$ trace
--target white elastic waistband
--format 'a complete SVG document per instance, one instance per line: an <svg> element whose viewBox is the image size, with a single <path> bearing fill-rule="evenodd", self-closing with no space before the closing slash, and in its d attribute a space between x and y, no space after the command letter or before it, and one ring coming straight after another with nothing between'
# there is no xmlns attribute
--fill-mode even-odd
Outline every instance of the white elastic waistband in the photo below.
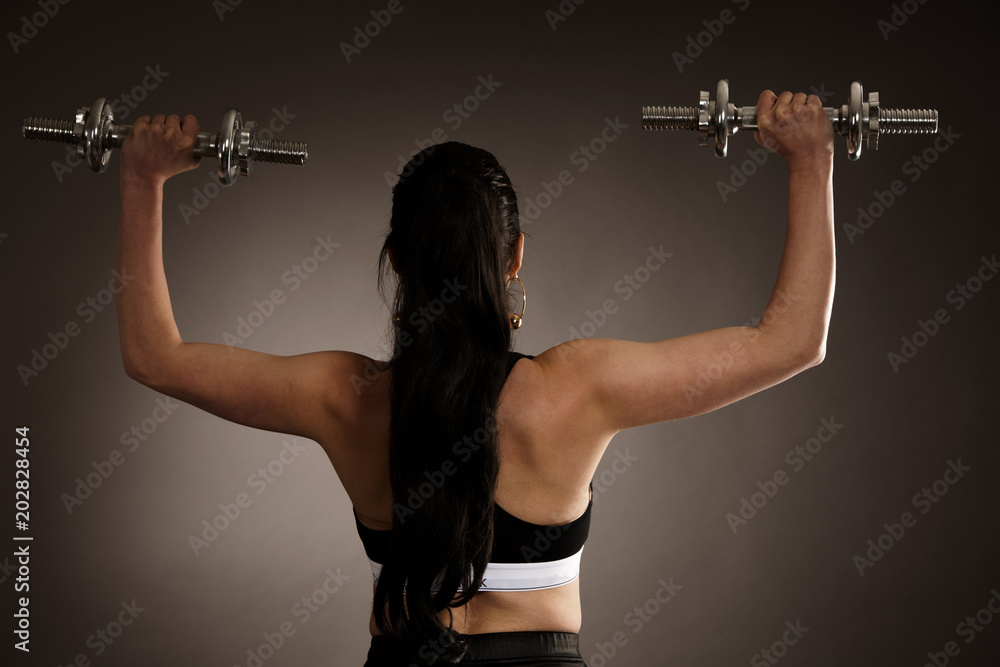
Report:
<svg viewBox="0 0 1000 667"><path fill-rule="evenodd" d="M572 582L579 577L583 547L579 551L570 557L556 561L531 563L488 563L480 591L492 592L508 592L542 590L561 586ZM369 559L374 577L377 582L383 565ZM436 592L439 588L435 586L431 589Z"/></svg>

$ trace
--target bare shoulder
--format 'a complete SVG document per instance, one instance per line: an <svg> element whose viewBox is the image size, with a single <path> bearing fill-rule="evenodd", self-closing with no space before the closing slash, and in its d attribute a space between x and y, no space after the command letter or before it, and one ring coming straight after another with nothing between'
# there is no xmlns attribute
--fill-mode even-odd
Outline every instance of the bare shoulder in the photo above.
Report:
<svg viewBox="0 0 1000 667"><path fill-rule="evenodd" d="M607 421L594 413L593 383L587 376L588 358L600 353L600 345L589 339L567 342L540 353L533 358L518 361L510 375L501 400L500 425L517 448L519 472L549 487L554 497L564 497L587 487L613 434L606 426Z"/></svg>
<svg viewBox="0 0 1000 667"><path fill-rule="evenodd" d="M336 427L335 435L339 439L355 439L370 428L372 420L386 415L389 408L389 385L391 378L391 371L387 362L352 352L328 352L323 360L320 374L325 377L326 399L328 410Z"/></svg>

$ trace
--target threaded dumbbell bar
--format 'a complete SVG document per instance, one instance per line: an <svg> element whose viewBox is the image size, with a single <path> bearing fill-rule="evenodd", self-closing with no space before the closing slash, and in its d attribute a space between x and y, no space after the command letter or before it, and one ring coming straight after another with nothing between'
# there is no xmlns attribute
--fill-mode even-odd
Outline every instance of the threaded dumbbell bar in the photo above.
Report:
<svg viewBox="0 0 1000 667"><path fill-rule="evenodd" d="M938 128L938 111L931 109L880 109L877 91L870 93L867 102L863 102L863 89L860 82L854 81L850 88L849 104L838 107L822 107L837 133L847 136L848 157L852 160L859 160L864 145L873 150L877 149L879 134L935 134ZM726 157L729 137L740 130L758 130L756 106L736 108L729 100L728 79L720 79L717 83L716 98L711 100L707 91L700 91L699 105L695 107L661 106L643 106L642 111L642 129L683 130L699 131L699 146L708 146L708 138L713 136L717 157Z"/></svg>
<svg viewBox="0 0 1000 667"><path fill-rule="evenodd" d="M284 164L305 165L308 155L306 143L263 139L256 136L256 125L253 121L244 123L240 112L230 108L224 115L222 129L218 134L201 132L196 135L193 155L201 157L215 157L218 161L218 179L225 186L231 185L239 174L249 176L255 161ZM34 117L26 118L22 128L22 135L29 140L48 141L75 145L77 155L86 158L91 168L98 173L106 170L111 149L121 147L133 125L115 125L111 106L106 98L100 97L89 107L80 107L73 121Z"/></svg>

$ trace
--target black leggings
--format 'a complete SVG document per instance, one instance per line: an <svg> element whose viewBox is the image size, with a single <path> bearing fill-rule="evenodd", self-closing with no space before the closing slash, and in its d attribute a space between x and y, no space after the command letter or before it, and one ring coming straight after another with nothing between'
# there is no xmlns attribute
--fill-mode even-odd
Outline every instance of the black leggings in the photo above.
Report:
<svg viewBox="0 0 1000 667"><path fill-rule="evenodd" d="M508 632L467 635L463 636L468 641L468 650L460 665L519 667L587 667L579 651L579 635L575 633L557 632ZM373 636L365 667L424 667L425 663L416 656L407 651L396 638L384 635ZM441 667L449 663L436 662Z"/></svg>

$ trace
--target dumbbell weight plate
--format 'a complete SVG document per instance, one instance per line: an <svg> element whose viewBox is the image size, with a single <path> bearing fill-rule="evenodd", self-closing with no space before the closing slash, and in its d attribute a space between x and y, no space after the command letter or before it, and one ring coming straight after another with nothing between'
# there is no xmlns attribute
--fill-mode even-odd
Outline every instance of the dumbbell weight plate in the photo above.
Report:
<svg viewBox="0 0 1000 667"><path fill-rule="evenodd" d="M239 138L239 132L243 126L242 114L237 110L232 108L225 113L217 144L218 166L218 176L221 183L226 186L231 185L239 175L240 169L236 144Z"/></svg>
<svg viewBox="0 0 1000 667"><path fill-rule="evenodd" d="M858 160L861 156L864 142L863 129L866 119L863 118L863 91L861 83L853 80L850 87L847 121L848 128L847 137L848 158L853 161Z"/></svg>
<svg viewBox="0 0 1000 667"><path fill-rule="evenodd" d="M727 79L720 79L717 83L717 87L714 113L715 135L715 147L717 156L726 158L729 134L729 88Z"/></svg>
<svg viewBox="0 0 1000 667"><path fill-rule="evenodd" d="M95 172L105 172L110 156L110 147L104 146L104 139L108 132L108 128L114 121L112 108L105 97L99 97L95 101L87 114L86 108L78 110L78 115L82 113L86 119L83 130L81 142L77 146L76 150L78 155L86 158L89 165Z"/></svg>

